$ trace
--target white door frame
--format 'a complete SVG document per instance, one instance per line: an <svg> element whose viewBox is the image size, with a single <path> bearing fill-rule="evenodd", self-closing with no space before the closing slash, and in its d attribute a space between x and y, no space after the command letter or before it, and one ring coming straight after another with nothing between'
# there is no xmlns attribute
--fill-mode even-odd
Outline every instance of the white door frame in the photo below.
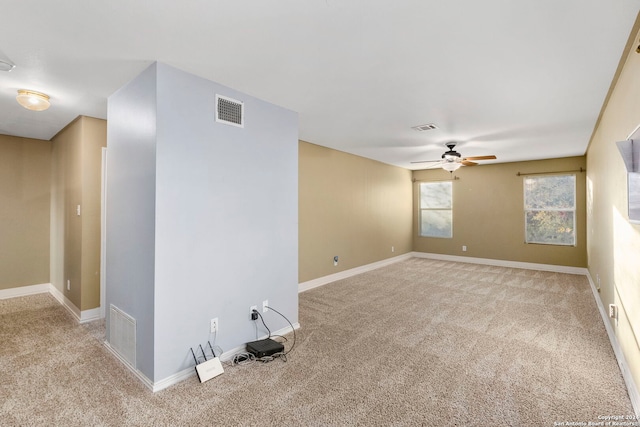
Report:
<svg viewBox="0 0 640 427"><path fill-rule="evenodd" d="M100 275L100 318L105 318L106 314L106 232L106 218L107 168L107 147L102 147L102 162L101 185L101 230Z"/></svg>

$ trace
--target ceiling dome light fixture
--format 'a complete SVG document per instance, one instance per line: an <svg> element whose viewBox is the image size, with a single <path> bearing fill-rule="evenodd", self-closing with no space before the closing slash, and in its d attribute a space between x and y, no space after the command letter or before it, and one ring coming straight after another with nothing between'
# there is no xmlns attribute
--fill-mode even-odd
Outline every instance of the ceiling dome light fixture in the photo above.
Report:
<svg viewBox="0 0 640 427"><path fill-rule="evenodd" d="M49 96L42 93L24 89L20 89L16 98L17 102L26 109L34 111L43 111L49 108L50 106Z"/></svg>
<svg viewBox="0 0 640 427"><path fill-rule="evenodd" d="M453 161L448 161L442 164L442 169L443 169L452 173L453 172L461 167L461 163L460 163Z"/></svg>
<svg viewBox="0 0 640 427"><path fill-rule="evenodd" d="M0 71L4 71L9 72L15 68L15 64L14 64L7 60L0 59Z"/></svg>

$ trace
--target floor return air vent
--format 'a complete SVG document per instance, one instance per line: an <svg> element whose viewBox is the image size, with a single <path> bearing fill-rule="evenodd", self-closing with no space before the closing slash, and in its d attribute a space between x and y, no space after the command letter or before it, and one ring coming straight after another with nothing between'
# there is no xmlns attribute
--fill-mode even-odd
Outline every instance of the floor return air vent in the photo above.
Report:
<svg viewBox="0 0 640 427"><path fill-rule="evenodd" d="M136 320L115 306L110 304L109 340L109 345L129 364L135 368L136 366Z"/></svg>

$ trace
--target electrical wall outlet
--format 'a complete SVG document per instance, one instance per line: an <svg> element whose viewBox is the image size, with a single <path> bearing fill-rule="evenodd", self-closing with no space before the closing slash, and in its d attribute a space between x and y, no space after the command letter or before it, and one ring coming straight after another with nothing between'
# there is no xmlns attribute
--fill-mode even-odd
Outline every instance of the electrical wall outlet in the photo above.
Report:
<svg viewBox="0 0 640 427"><path fill-rule="evenodd" d="M395 249L393 245L391 248L391 251L392 253L395 252Z"/></svg>
<svg viewBox="0 0 640 427"><path fill-rule="evenodd" d="M333 261L335 267L336 265L337 267L339 258L338 256L334 256Z"/></svg>
<svg viewBox="0 0 640 427"><path fill-rule="evenodd" d="M617 306L614 304L609 304L609 317L613 319L617 319L618 315L617 310Z"/></svg>
<svg viewBox="0 0 640 427"><path fill-rule="evenodd" d="M601 286L601 284L599 274L596 274L596 289L599 293Z"/></svg>
<svg viewBox="0 0 640 427"><path fill-rule="evenodd" d="M465 245L462 246L462 251L465 252L467 251L467 246Z"/></svg>
<svg viewBox="0 0 640 427"><path fill-rule="evenodd" d="M250 318L251 320L256 320L257 318L256 316L256 319L253 318L253 314L254 310L257 311L257 305L256 307L255 305L250 307Z"/></svg>
<svg viewBox="0 0 640 427"><path fill-rule="evenodd" d="M67 291L70 291L70 287L71 287L69 278L67 281Z"/></svg>
<svg viewBox="0 0 640 427"><path fill-rule="evenodd" d="M210 322L210 331L211 333L215 333L218 332L219 325L218 320L218 318L212 318Z"/></svg>
<svg viewBox="0 0 640 427"><path fill-rule="evenodd" d="M264 300L262 304L263 313L266 313L268 311L268 307L269 305L268 300Z"/></svg>

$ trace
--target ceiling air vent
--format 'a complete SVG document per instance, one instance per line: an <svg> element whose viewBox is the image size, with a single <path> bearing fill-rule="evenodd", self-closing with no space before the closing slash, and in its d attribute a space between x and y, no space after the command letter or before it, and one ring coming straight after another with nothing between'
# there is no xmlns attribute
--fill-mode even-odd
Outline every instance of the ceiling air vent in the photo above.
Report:
<svg viewBox="0 0 640 427"><path fill-rule="evenodd" d="M421 125L412 127L412 129L413 129L417 131L425 131L438 129L438 127L434 124L424 124L426 125Z"/></svg>
<svg viewBox="0 0 640 427"><path fill-rule="evenodd" d="M243 116L243 102L220 95L216 94L216 121L227 124L239 127L244 127Z"/></svg>

